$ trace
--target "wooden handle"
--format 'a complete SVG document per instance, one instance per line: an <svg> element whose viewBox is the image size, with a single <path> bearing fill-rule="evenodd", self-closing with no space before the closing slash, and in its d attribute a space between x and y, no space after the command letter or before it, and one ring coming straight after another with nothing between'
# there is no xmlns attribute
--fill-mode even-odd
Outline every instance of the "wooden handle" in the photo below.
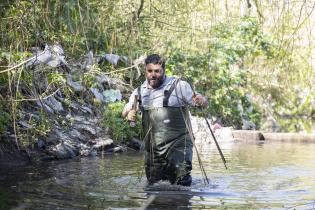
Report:
<svg viewBox="0 0 315 210"><path fill-rule="evenodd" d="M134 101L132 106L132 110L135 110L136 112L137 108L138 97L136 94L134 97ZM129 125L130 123L130 127L135 127L136 126L136 122L134 121L130 121Z"/></svg>

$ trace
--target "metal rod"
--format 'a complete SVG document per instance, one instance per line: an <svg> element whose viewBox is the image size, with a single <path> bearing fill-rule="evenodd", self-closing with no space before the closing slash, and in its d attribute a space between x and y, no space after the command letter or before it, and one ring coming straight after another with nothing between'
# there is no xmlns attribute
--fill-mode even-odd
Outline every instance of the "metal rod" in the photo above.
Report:
<svg viewBox="0 0 315 210"><path fill-rule="evenodd" d="M200 157L197 147L195 143L195 137L192 131L191 122L190 124L189 115L187 113L187 108L186 111L186 118L183 112L182 112L186 126L192 142L195 149L199 165L201 172L202 176L203 174L205 184L209 184L209 180L207 174Z"/></svg>
<svg viewBox="0 0 315 210"><path fill-rule="evenodd" d="M191 140L195 149L198 161L202 175L203 175L204 181L205 184L209 184L209 180L208 178L202 162L197 148L195 144L195 139L194 135L192 131L192 128L191 123L189 118L188 109L185 109L186 113L186 118L182 107L180 107L181 113L183 117L186 127L191 138ZM175 87L175 91L178 102L179 102L179 100L176 88Z"/></svg>
<svg viewBox="0 0 315 210"><path fill-rule="evenodd" d="M196 145L195 144L195 139L194 135L192 131L192 127L191 124L188 113L188 111L186 108L186 116L188 116L185 120L184 114L183 116L186 124L187 129L192 140L193 145L195 149L199 165L202 173L204 177L204 180L205 184L209 184L209 180L208 178L205 170L201 159Z"/></svg>
<svg viewBox="0 0 315 210"><path fill-rule="evenodd" d="M226 169L227 169L226 162L225 158L219 145L213 132L207 118L205 113L203 111L204 117L204 118L210 131L215 143L220 155Z"/></svg>
<svg viewBox="0 0 315 210"><path fill-rule="evenodd" d="M204 118L210 131L215 143L220 155L226 169L227 169L226 162L225 158L220 147L212 130L207 118L205 113L203 109L201 107L204 117ZM193 94L193 97L196 96L195 90L194 89L191 83L187 81L187 82L190 86L192 90Z"/></svg>

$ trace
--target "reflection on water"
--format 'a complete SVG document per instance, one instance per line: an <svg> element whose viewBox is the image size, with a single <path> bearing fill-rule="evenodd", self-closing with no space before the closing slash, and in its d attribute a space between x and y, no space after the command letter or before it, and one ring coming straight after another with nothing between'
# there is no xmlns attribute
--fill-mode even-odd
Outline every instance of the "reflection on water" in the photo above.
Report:
<svg viewBox="0 0 315 210"><path fill-rule="evenodd" d="M140 209L163 209L167 210L182 209L192 209L191 206L192 206L190 201L193 196L186 194L179 195L173 194L152 194L148 193L148 198L146 202Z"/></svg>
<svg viewBox="0 0 315 210"><path fill-rule="evenodd" d="M205 187L196 156L194 161L193 178L193 183L190 188L184 187L172 186L166 183L160 183L151 187L146 186L146 181L143 168L143 156L139 154L124 154L109 156L79 159L4 169L1 167L0 182L0 209L8 209L13 206L22 209L118 209L215 209L219 208L260 209L315 209L315 152L315 144L273 143L260 144L236 142L221 142L221 146L227 162L228 170L225 169L214 144L206 145L199 149L203 163L211 184Z"/></svg>

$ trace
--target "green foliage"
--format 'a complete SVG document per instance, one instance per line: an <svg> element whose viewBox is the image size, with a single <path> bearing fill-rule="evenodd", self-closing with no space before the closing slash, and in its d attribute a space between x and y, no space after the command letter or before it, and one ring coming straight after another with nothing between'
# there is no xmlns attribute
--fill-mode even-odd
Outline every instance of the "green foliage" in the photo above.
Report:
<svg viewBox="0 0 315 210"><path fill-rule="evenodd" d="M195 52L189 52L185 54L180 49L169 49L169 59L168 64L172 71L185 77L192 81L197 90L206 95L209 100L209 113L222 121L223 124L240 128L242 124L242 118L247 118L259 126L261 118L261 110L247 96L247 72L243 65L244 60L254 59L257 56L271 57L276 55L273 54L275 46L272 40L262 33L258 23L255 19L250 19L246 18L232 24L228 23L219 24L212 29L211 34L211 40L208 46L208 51L203 53L199 51Z"/></svg>
<svg viewBox="0 0 315 210"><path fill-rule="evenodd" d="M313 127L312 127L315 120L315 96L314 92L310 94L307 89L302 90L296 90L296 94L294 92L282 94L281 97L285 97L284 100L285 103L273 102L273 109L275 113L277 119L283 130L292 132L297 131L301 131L312 132ZM271 101L275 100L280 97L272 96Z"/></svg>
<svg viewBox="0 0 315 210"><path fill-rule="evenodd" d="M33 118L35 117L30 117L30 119L28 119L27 123L30 127L26 129L20 129L19 132L19 136L20 142L19 140L19 145L23 148L33 147L39 138L46 138L51 131L53 122L50 121L53 120L49 117L45 111L41 110L39 117L39 119Z"/></svg>
<svg viewBox="0 0 315 210"><path fill-rule="evenodd" d="M141 128L141 118L138 116L137 122L135 127L131 127L129 122L121 117L121 113L122 113L124 107L124 103L122 102L115 102L113 103L109 103L106 107L106 109L103 115L103 118L104 126L109 128L109 131L112 137L115 141L127 141L131 139L133 137L140 137L142 129Z"/></svg>
<svg viewBox="0 0 315 210"><path fill-rule="evenodd" d="M96 80L96 76L95 74L87 73L88 74L84 74L83 79L84 82L88 88L96 87L98 84Z"/></svg>
<svg viewBox="0 0 315 210"><path fill-rule="evenodd" d="M73 0L64 2L55 0L47 1L33 1L22 0L13 2L5 6L5 10L0 11L4 18L0 23L0 32L2 39L0 47L14 51L27 50L33 47L48 43L58 42L66 49L67 55L78 56L85 54L87 50L92 49L97 52L111 52L112 49L117 49L121 52L133 53L139 41L136 34L130 35L134 31L131 27L137 27L137 24L133 25L131 21L134 16L134 13L125 12L125 5L118 1L106 1L98 0L94 1L84 0ZM130 8L139 6L130 0Z"/></svg>
<svg viewBox="0 0 315 210"><path fill-rule="evenodd" d="M52 84L53 83L59 86L62 86L66 84L66 80L64 74L62 74L58 72L52 72L48 73L47 77L49 85L50 84Z"/></svg>
<svg viewBox="0 0 315 210"><path fill-rule="evenodd" d="M136 1L128 0L106 1L101 0L41 1L15 0L2 2L0 6L0 71L20 63L30 56L32 47L40 47L44 44L60 43L69 58L81 56L91 49L95 55L113 52L119 55L128 55L129 62L143 54L160 53L168 58L167 73L183 76L192 82L198 91L209 98L210 105L208 111L221 120L224 124L240 128L242 118L247 118L259 125L262 118L262 113L266 116L270 111L285 131L312 130L314 119L314 69L308 60L311 56L313 43L307 41L304 36L299 36L300 28L312 24L310 15L302 18L303 14L295 14L291 7L300 3L294 2L286 6L280 15L269 8L276 8L273 2L266 3L266 9L260 8L266 19L241 16L239 11L243 9L237 1L228 1L223 4L201 0L195 1ZM55 87L64 86L63 93L68 101L74 94L71 89L66 87L65 78L61 73L41 68L43 73L39 80L31 71L19 73L22 67L0 75L0 90L3 97L7 98L6 94L22 99L24 94L30 94L34 84L45 79ZM91 71L85 73L79 72L72 78L88 87L95 87L99 84L94 80L98 72L111 72L121 68L107 63L93 67ZM133 71L115 71L115 76L131 79L130 84L137 86L144 78L135 81ZM18 84L24 88L22 93L14 86ZM272 15L276 15L277 22L271 23ZM7 91L10 77L12 92ZM297 38L303 38L303 42L298 41Z"/></svg>

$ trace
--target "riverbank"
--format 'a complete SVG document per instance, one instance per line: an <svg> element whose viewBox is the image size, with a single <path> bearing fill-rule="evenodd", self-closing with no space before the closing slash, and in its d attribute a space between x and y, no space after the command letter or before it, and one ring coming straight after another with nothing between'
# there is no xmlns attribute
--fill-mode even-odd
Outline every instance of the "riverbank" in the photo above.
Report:
<svg viewBox="0 0 315 210"><path fill-rule="evenodd" d="M129 150L139 150L143 143L139 140L131 137L141 135L134 135L136 128L130 128L129 123L121 118L121 109L134 88L126 82L128 78L111 77L109 72L100 71L100 66L108 68L121 65L121 70L127 70L140 76L139 68L144 58L134 61L132 67L127 62L126 57L113 54L106 54L102 57L94 56L91 51L83 58L69 62L66 61L62 47L58 44L50 46L46 45L44 49L38 51L26 61L19 85L19 93L3 99L12 105L4 109L7 114L14 110L9 122L2 122L5 126L0 127L3 131L0 136L0 164L23 164L29 162L38 162L59 160L77 157L84 157L123 152ZM257 131L234 131L230 128L222 128L220 129L213 129L219 141L232 141L236 139L255 140L272 139L276 140L288 138L303 141L309 137L302 138L298 136L289 136L285 134L276 135L269 133L264 133ZM196 146L201 146L213 142L210 131L204 119L191 116L193 130L196 141ZM26 79L30 76L31 81ZM111 109L110 107L117 102Z"/></svg>
<svg viewBox="0 0 315 210"><path fill-rule="evenodd" d="M232 133L234 140L243 141L276 141L285 142L304 143L315 143L315 134L299 133L275 133L260 131L240 130L233 130Z"/></svg>
<svg viewBox="0 0 315 210"><path fill-rule="evenodd" d="M48 151L37 148L28 151L22 150L17 150L12 144L10 147L6 147L2 152L0 156L0 166L16 166L28 164L34 162L43 162L64 159L79 158L89 156L96 156L101 154L111 155L109 154L131 151L139 151L143 143L139 139L134 138L129 141L122 144L116 144L108 136L103 137L99 137L94 144L89 146L90 153L83 153L83 151L79 151L73 155L69 147L67 150L67 144L58 144L59 152L54 156ZM275 133L251 130L234 130L228 127L223 127L214 130L215 135L219 144L226 142L254 142L258 141L279 142L302 143L315 143L315 134L297 133ZM213 143L213 139L209 130L203 118L191 116L192 126L195 138L195 144L199 149L206 145ZM67 136L70 134L63 133ZM96 141L95 140L88 140L90 141Z"/></svg>
<svg viewBox="0 0 315 210"><path fill-rule="evenodd" d="M10 105L5 107L3 111L8 114L11 110L15 111L4 126L0 127L0 164L22 164L29 161L34 162L68 159L75 157L82 157L121 152L125 151L128 147L133 147L136 142L125 143L126 139L113 139L110 129L111 125L107 123L105 114L108 104L114 102L120 102L127 98L133 88L121 78L113 77L106 73L99 71L98 65L127 67L123 57L116 55L111 55L106 54L102 57L94 56L92 52L81 58L67 63L62 47L58 45L47 46L43 49L38 51L24 62L24 67L19 86L19 94L16 94L16 98L9 97L0 99L7 100ZM136 148L141 146L135 144Z"/></svg>

